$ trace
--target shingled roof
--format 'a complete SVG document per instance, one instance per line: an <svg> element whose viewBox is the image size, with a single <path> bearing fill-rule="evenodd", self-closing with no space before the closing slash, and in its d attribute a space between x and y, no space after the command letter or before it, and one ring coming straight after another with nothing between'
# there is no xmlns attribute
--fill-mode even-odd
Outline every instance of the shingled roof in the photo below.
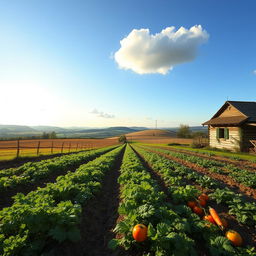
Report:
<svg viewBox="0 0 256 256"><path fill-rule="evenodd" d="M239 125L245 122L252 123L256 123L256 102L235 101L226 101L225 103L211 119L204 123L202 124L205 125ZM219 117L220 113L229 105L230 105L234 107L240 112L241 112L241 116L221 117Z"/></svg>
<svg viewBox="0 0 256 256"><path fill-rule="evenodd" d="M252 102L234 101L226 101L233 106L241 112L246 116L248 117L248 122L256 122L256 102Z"/></svg>

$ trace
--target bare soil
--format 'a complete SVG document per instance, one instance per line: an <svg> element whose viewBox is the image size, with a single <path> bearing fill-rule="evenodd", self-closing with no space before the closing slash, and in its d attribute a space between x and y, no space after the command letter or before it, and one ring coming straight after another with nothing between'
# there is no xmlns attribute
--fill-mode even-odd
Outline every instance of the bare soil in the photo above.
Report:
<svg viewBox="0 0 256 256"><path fill-rule="evenodd" d="M76 243L66 242L62 244L56 250L56 255L69 256L107 256L128 255L120 250L113 251L108 248L108 242L115 237L115 233L112 231L116 224L119 215L117 210L119 205L119 185L117 181L120 174L120 168L124 152L123 150L116 160L114 168L107 173L103 181L101 192L88 202L83 208L81 222L79 227L81 234L81 240Z"/></svg>

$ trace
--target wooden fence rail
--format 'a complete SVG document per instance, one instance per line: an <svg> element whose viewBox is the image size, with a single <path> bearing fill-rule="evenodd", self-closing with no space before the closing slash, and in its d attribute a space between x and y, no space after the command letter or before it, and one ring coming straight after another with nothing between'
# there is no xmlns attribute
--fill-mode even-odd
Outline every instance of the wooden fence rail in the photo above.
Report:
<svg viewBox="0 0 256 256"><path fill-rule="evenodd" d="M51 142L51 145L47 146L41 145L43 144L42 142L44 141L38 141L37 144L35 142L35 146L29 146L21 145L20 139L19 141L18 139L16 145L12 146L0 146L0 150L14 150L14 153L16 150L16 155L17 159L20 155L21 154L21 150L26 149L35 149L35 152L37 156L40 154L40 150L45 149L49 149L52 155L55 149L56 152L56 149L59 151L54 153L64 153L62 152L66 149L69 151L67 152L76 151L80 151L84 150L93 149L95 145L86 143L66 142L62 142L61 146L59 142L58 142L54 144L54 141Z"/></svg>

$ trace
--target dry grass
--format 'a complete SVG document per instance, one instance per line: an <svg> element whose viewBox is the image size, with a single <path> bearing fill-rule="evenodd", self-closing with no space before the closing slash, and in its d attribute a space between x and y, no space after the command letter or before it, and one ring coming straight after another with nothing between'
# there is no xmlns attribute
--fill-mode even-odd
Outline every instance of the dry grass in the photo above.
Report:
<svg viewBox="0 0 256 256"><path fill-rule="evenodd" d="M167 144L172 143L187 144L187 145L192 143L194 141L191 139L186 139L178 138L174 137L177 135L175 133L170 131L157 129L152 129L154 130L147 130L135 132L127 134L126 135L126 136L129 141L136 142L144 143L157 144Z"/></svg>
<svg viewBox="0 0 256 256"><path fill-rule="evenodd" d="M20 140L20 148L19 157L27 157L36 156L37 152L38 142L40 141L40 146L39 155L48 155L52 154L61 153L61 149L63 144L63 153L78 151L83 149L87 149L104 147L117 144L117 139L43 139L45 140ZM17 141L0 141L0 160L9 160L15 158L17 154ZM53 148L51 147L53 142ZM70 145L70 150L69 148Z"/></svg>

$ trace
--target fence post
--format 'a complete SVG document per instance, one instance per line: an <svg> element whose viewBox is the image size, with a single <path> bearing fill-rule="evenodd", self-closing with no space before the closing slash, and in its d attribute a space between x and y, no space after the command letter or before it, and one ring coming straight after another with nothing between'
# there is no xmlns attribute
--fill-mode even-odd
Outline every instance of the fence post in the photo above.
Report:
<svg viewBox="0 0 256 256"><path fill-rule="evenodd" d="M61 153L63 153L64 142L63 141L61 149Z"/></svg>
<svg viewBox="0 0 256 256"><path fill-rule="evenodd" d="M53 142L52 140L51 150L51 154L53 154Z"/></svg>
<svg viewBox="0 0 256 256"><path fill-rule="evenodd" d="M38 141L37 152L37 157L39 155L40 145L40 141Z"/></svg>
<svg viewBox="0 0 256 256"><path fill-rule="evenodd" d="M70 153L71 142L69 142L69 151Z"/></svg>
<svg viewBox="0 0 256 256"><path fill-rule="evenodd" d="M77 142L76 151L78 150L78 144Z"/></svg>
<svg viewBox="0 0 256 256"><path fill-rule="evenodd" d="M18 138L17 143L17 149L16 158L20 157L19 156L20 150L20 141Z"/></svg>

